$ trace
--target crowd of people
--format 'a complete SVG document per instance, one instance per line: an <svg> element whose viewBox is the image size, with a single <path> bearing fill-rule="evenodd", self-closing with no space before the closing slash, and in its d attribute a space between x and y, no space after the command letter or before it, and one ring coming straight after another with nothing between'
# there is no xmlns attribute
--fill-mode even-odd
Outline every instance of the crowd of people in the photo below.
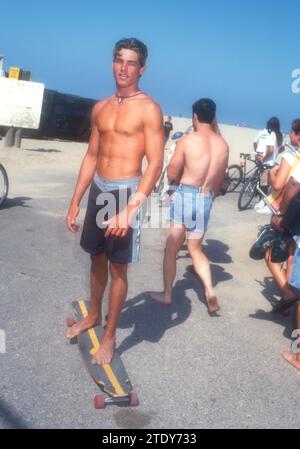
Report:
<svg viewBox="0 0 300 449"><path fill-rule="evenodd" d="M160 107L153 99L139 88L139 81L146 68L147 46L133 37L116 42L113 52L113 73L116 84L116 93L95 104L91 117L91 136L86 154L82 162L74 193L66 219L68 229L72 232L79 232L79 227L76 222L81 200L86 190L90 187L88 203L81 238L81 247L90 254L91 261L90 280L91 307L88 316L68 329L67 337L72 338L102 321L102 300L110 272L109 308L102 344L93 355L93 363L100 364L109 363L112 359L116 344L116 331L119 317L126 298L128 288L127 273L128 264L138 260L140 240L140 209L152 191L161 173L164 159L164 147L173 128L171 116L164 124ZM168 166L167 173L170 186L170 196L163 270L164 292L152 292L152 298L165 306L172 304L172 288L176 273L176 256L185 239L193 262L194 270L203 282L208 311L213 314L219 310L220 306L213 287L209 261L202 250L202 242L207 229L214 200L220 191L228 164L228 145L221 135L216 120L216 104L210 98L200 98L192 106L194 132L183 136L178 142ZM278 153L282 155L280 165L271 169L266 184L266 192L271 187L276 190L281 190L282 198L280 209L281 214L272 218L272 225L279 232L288 225L283 220L295 203L294 199L300 189L300 168L293 161L300 150L300 120L295 120L292 125L290 150L283 150L283 140L278 119L273 117L255 140L254 147L258 158L276 163ZM286 310L298 301L300 289L300 232L293 235L291 216L289 232L295 243L291 239L287 268L272 262L272 248L265 252L265 260L283 294L279 309ZM300 370L300 354L288 351L284 357ZM142 174L142 162L145 155L148 162L146 170ZM300 329L300 305L297 309L297 328Z"/></svg>
<svg viewBox="0 0 300 449"><path fill-rule="evenodd" d="M257 212L266 208L269 212L268 201L276 200L277 213L272 216L270 226L264 228L256 243L257 247L261 245L265 246L264 258L267 266L278 286L282 297L273 307L272 312L277 313L289 314L289 309L296 304L295 319L295 329L300 330L300 236L300 208L297 200L300 192L300 119L296 119L291 123L290 144L283 145L283 139L278 118L274 117L267 122L267 129L263 130L255 140L254 147L263 161L271 160L273 167L266 172L268 181L266 186L270 193L268 197L260 202L256 208ZM300 350L295 353L288 351L283 354L286 360L300 370ZM278 248L282 250L278 258L278 252Z"/></svg>

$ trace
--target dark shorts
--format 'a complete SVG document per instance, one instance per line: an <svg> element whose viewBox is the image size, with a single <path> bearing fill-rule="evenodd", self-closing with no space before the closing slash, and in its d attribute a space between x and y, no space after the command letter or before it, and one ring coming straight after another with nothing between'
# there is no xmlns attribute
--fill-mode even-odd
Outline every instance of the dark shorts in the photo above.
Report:
<svg viewBox="0 0 300 449"><path fill-rule="evenodd" d="M139 178L124 180L103 181L97 174L91 185L88 201L87 209L82 232L80 244L83 249L91 255L94 256L105 253L110 261L114 263L126 264L137 262L139 258L140 238L140 221L138 216L125 237L119 237L113 236L105 237L106 228L101 227L101 223L122 210L126 205L130 196L136 189L139 182ZM114 206L111 214L111 207L107 207L111 202Z"/></svg>

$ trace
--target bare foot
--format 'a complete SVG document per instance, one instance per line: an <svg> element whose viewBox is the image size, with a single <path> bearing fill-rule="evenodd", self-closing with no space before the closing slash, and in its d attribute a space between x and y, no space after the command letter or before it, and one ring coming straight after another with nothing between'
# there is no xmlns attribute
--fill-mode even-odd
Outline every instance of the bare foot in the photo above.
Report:
<svg viewBox="0 0 300 449"><path fill-rule="evenodd" d="M210 313L214 313L220 310L220 305L219 307L218 301L216 296L212 296L214 297L206 298L207 302L208 312Z"/></svg>
<svg viewBox="0 0 300 449"><path fill-rule="evenodd" d="M66 336L71 339L78 336L80 334L86 330L91 328L95 326L97 324L101 324L101 318L99 318L95 319L88 316L82 320L80 322L76 323L68 329Z"/></svg>
<svg viewBox="0 0 300 449"><path fill-rule="evenodd" d="M115 350L116 344L116 338L114 337L111 339L106 341L104 340L102 341L100 346L98 350L96 351L94 355L91 363L94 364L98 364L98 365L110 363L112 359Z"/></svg>
<svg viewBox="0 0 300 449"><path fill-rule="evenodd" d="M300 370L300 354L294 354L293 352L289 351L284 351L282 355L286 361L299 370Z"/></svg>
<svg viewBox="0 0 300 449"><path fill-rule="evenodd" d="M152 299L153 299L158 302L166 305L170 305L172 301L171 298L172 297L166 296L164 292L158 293L160 292L152 292L150 295Z"/></svg>

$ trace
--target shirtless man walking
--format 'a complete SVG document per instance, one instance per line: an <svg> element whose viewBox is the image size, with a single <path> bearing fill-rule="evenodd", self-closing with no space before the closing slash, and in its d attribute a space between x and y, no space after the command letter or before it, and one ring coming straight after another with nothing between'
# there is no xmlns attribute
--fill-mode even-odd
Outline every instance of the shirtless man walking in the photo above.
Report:
<svg viewBox="0 0 300 449"><path fill-rule="evenodd" d="M91 185L80 245L91 257L90 287L91 305L88 317L73 325L67 332L67 337L72 338L87 329L102 321L102 299L107 283L109 270L111 277L109 300L108 320L101 346L93 358L93 363L101 364L110 362L115 348L116 340L115 334L119 316L127 294L127 264L138 260L139 231L135 216L143 199L149 195L160 175L163 163L163 120L160 108L150 97L139 89L138 82L144 72L147 55L147 47L136 38L118 40L114 48L112 69L116 84L115 94L97 103L92 110L91 119L91 134L87 152L82 162L75 190L66 219L68 229L72 232L79 232L79 226L74 222L79 212L80 202L87 188ZM104 207L108 194L113 194L115 201L115 213L99 222L99 214ZM142 176L142 160L145 155L148 162L147 168ZM125 205L121 206L121 197L126 196Z"/></svg>
<svg viewBox="0 0 300 449"><path fill-rule="evenodd" d="M178 141L175 152L169 164L167 173L169 182L177 184L176 190L171 199L169 211L169 222L163 267L164 277L164 292L151 294L152 298L164 304L172 304L172 288L176 273L176 256L186 237L189 252L192 258L194 268L204 284L206 300L209 312L217 312L220 308L213 289L211 273L209 262L202 250L202 242L207 228L213 200L218 194L224 179L224 175L228 164L228 146L218 131L215 117L216 107L215 103L209 99L201 99L193 105L193 123L195 132L185 136Z"/></svg>

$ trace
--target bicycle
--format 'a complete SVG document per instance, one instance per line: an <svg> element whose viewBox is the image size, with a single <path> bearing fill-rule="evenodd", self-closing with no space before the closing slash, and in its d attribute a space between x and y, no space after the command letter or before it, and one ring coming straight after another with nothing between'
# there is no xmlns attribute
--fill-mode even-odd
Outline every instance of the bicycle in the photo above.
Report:
<svg viewBox="0 0 300 449"><path fill-rule="evenodd" d="M260 185L261 175L263 171L271 167L270 162L263 162L257 159L252 161L255 163L255 167L248 172L245 176L245 181L243 187L240 192L238 200L238 208L240 211L245 210L249 207L253 200L255 196L259 196L259 197L264 199L265 204L268 206L272 213L276 213L275 209L269 203L267 200L267 196L262 190Z"/></svg>
<svg viewBox="0 0 300 449"><path fill-rule="evenodd" d="M9 183L8 178L7 172L2 164L0 164L0 208L4 204L8 194Z"/></svg>
<svg viewBox="0 0 300 449"><path fill-rule="evenodd" d="M232 192L236 190L238 186L242 183L244 184L249 177L250 174L254 171L255 167L252 167L248 172L246 171L247 161L252 161L255 165L255 160L251 158L251 154L247 153L240 153L240 164L233 164L227 167L227 179L229 179L229 183L226 192Z"/></svg>

